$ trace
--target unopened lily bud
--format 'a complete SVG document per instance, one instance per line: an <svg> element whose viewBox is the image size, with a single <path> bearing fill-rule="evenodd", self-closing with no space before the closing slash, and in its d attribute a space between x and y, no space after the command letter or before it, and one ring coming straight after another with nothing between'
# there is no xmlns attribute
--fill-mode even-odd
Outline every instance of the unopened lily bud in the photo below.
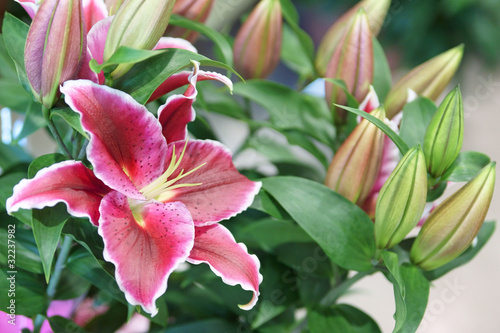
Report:
<svg viewBox="0 0 500 333"><path fill-rule="evenodd" d="M335 22L329 29L324 36L318 48L316 59L316 67L320 76L325 76L327 67L337 46L345 33L345 29L349 26L351 21L361 7L366 13L372 35L377 36L383 24L391 2L390 0L363 0L353 7Z"/></svg>
<svg viewBox="0 0 500 333"><path fill-rule="evenodd" d="M56 0L45 0L41 5L36 14L30 27L27 38L24 56L27 75L34 97L48 109L53 107L60 95L59 86L65 81L77 78L86 54L86 35L81 0L60 1Z"/></svg>
<svg viewBox="0 0 500 333"><path fill-rule="evenodd" d="M440 105L435 114L427 130L424 141L424 151L427 163L428 170L431 175L436 178L442 175L448 169L458 156L462 147L464 126L464 111L461 93L458 85L454 90L449 93Z"/></svg>
<svg viewBox="0 0 500 333"><path fill-rule="evenodd" d="M349 92L360 102L365 98L369 91L370 85L373 80L374 64L372 36L364 9L360 9L353 18L350 25L345 31L345 33L334 52L331 60L328 65L326 73L326 78L339 79L344 81ZM347 105L347 97L343 89L329 81L325 81L325 94L327 102L330 106L334 103L343 105ZM337 108L336 112L341 119L345 116L345 111Z"/></svg>
<svg viewBox="0 0 500 333"><path fill-rule="evenodd" d="M111 56L119 47L124 46L139 49L151 50L156 45L164 33L168 24L173 8L175 0L127 0L121 5L113 19L109 29L104 50L104 61L108 60ZM115 79L121 76L133 66L129 64L121 64L112 72L111 77Z"/></svg>
<svg viewBox="0 0 500 333"><path fill-rule="evenodd" d="M492 162L481 170L477 176L435 208L426 221L412 246L410 257L413 263L425 270L435 269L447 263L457 257L469 247L481 228L491 202L495 181L495 162Z"/></svg>
<svg viewBox="0 0 500 333"><path fill-rule="evenodd" d="M361 206L369 194L377 178L380 169L383 151L384 133L374 125L364 118L352 132L341 146L335 155L328 169L325 181L325 185L344 196L351 201ZM385 119L385 111L380 107L370 113L381 120Z"/></svg>
<svg viewBox="0 0 500 333"><path fill-rule="evenodd" d="M124 1L125 0L105 0L105 3L108 10L110 16L116 14L116 13Z"/></svg>
<svg viewBox="0 0 500 333"><path fill-rule="evenodd" d="M174 14L177 14L194 21L204 23L208 17L214 4L214 0L177 0L174 6L173 11ZM191 42L194 42L198 36L198 32L179 27L173 27L168 29L168 35L173 37L177 37L185 39Z"/></svg>
<svg viewBox="0 0 500 333"><path fill-rule="evenodd" d="M394 85L387 96L384 104L386 108L387 116L390 119L400 112L407 101L408 97L408 90L411 89L419 95L426 97L432 100L436 100L444 90L451 80L460 65L463 54L464 45L459 45L431 59L415 68Z"/></svg>
<svg viewBox="0 0 500 333"><path fill-rule="evenodd" d="M279 0L261 0L253 10L238 32L236 36L233 49L235 66L236 70L246 79L263 78L267 77L276 67L279 63L282 37L282 18L281 5Z"/></svg>
<svg viewBox="0 0 500 333"><path fill-rule="evenodd" d="M417 225L424 211L427 194L427 176L425 158L422 150L420 146L416 146L407 152L400 161L385 183L381 190L377 200L375 218L375 234L376 246L381 249L386 248L390 248L396 245L405 238L408 233Z"/></svg>

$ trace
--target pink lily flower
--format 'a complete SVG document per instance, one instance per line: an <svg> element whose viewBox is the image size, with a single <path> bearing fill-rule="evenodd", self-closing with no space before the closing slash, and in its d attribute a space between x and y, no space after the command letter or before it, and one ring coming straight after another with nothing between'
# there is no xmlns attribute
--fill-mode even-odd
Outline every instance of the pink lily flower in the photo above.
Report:
<svg viewBox="0 0 500 333"><path fill-rule="evenodd" d="M93 25L104 18L108 17L108 11L103 0L82 0L83 14L85 20L87 32L91 29ZM14 0L21 5L31 18L33 19L35 15L39 8L39 4L37 4L35 0Z"/></svg>
<svg viewBox="0 0 500 333"><path fill-rule="evenodd" d="M221 277L226 284L239 286L254 293L252 299L243 309L251 309L256 303L262 278L259 272L260 264L256 256L248 254L245 245L236 242L230 232L218 222L236 215L249 207L262 184L249 180L238 172L232 162L230 152L218 142L193 140L188 142L186 124L194 118L193 102L197 92L195 87L199 67L195 65L186 94L171 96L158 112L160 122L143 106L126 93L85 80L66 81L61 89L69 106L81 116L82 127L89 133L90 141L87 150L88 159L94 167L92 171L78 161L65 161L40 170L33 179L23 180L15 187L12 197L7 200L7 211L11 213L20 209L40 208L65 202L71 215L88 217L104 240L104 258L116 266L116 281L131 305L141 305L144 310L152 315L158 313L154 302L166 291L168 277L182 262L187 261L194 264L207 263L215 274Z"/></svg>

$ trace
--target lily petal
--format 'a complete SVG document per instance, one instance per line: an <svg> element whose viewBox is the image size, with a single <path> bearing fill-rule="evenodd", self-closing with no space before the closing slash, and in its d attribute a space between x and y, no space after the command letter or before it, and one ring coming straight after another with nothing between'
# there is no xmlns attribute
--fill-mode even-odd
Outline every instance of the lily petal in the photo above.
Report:
<svg viewBox="0 0 500 333"><path fill-rule="evenodd" d="M127 301L133 305L141 305L145 311L154 316L158 311L155 304L156 299L166 291L168 278L172 271L176 269L178 265L186 260L193 246L194 230L192 219L186 207L181 203L177 202L165 204L153 201L141 202L131 200L119 192L113 191L103 198L100 209L101 213L98 232L102 236L104 243L104 259L113 263L116 267L116 279L119 287L125 294Z"/></svg>
<svg viewBox="0 0 500 333"><path fill-rule="evenodd" d="M250 310L256 304L259 293L259 285L262 281L262 275L259 273L260 263L256 256L248 254L246 246L241 243L236 243L230 231L220 224L215 224L208 226L195 228L195 237L194 246L187 261L193 264L207 263L215 274L222 278L223 282L232 286L239 284L245 290L253 291L254 295L252 299L248 304L239 306L245 310Z"/></svg>
<svg viewBox="0 0 500 333"><path fill-rule="evenodd" d="M103 19L108 17L108 11L105 4L103 0L82 0L82 4L85 20L87 32L91 29L94 24Z"/></svg>
<svg viewBox="0 0 500 333"><path fill-rule="evenodd" d="M67 205L69 213L74 216L81 217L88 217L93 224L97 225L99 217L99 206L103 197L111 190L98 179L97 179L91 170L84 166L81 162L73 161L64 161L40 170L33 179L24 179L19 184L14 187L13 195L7 199L6 206L8 212L11 213L23 209L40 209L46 207L53 207L58 203L63 202Z"/></svg>
<svg viewBox="0 0 500 333"><path fill-rule="evenodd" d="M168 150L166 142L161 133L161 128L158 122L150 112L126 93L85 80L78 80L74 81L66 81L61 90L65 95L65 101L73 110L80 114L83 129L90 133L90 140L87 150L87 155L94 168L95 175L110 187L135 199L144 199L139 190L161 175L166 155Z"/></svg>
<svg viewBox="0 0 500 333"><path fill-rule="evenodd" d="M183 49L196 53L198 53L197 49L188 41L184 39L180 38L170 37L161 37L160 39L154 48L154 50L169 48L176 48Z"/></svg>
<svg viewBox="0 0 500 333"><path fill-rule="evenodd" d="M87 37L87 45L93 59L95 59L99 64L103 64L104 55L103 57L106 39L113 17L109 17L96 23L89 31ZM104 84L105 78L102 70L98 75L99 80L98 81L99 84Z"/></svg>
<svg viewBox="0 0 500 333"><path fill-rule="evenodd" d="M35 0L14 0L17 2L21 5L31 18L33 19L37 11L39 6L37 6Z"/></svg>
<svg viewBox="0 0 500 333"><path fill-rule="evenodd" d="M177 170L172 174L172 178L177 177L183 169L184 174L205 163L207 163L194 172L179 180L175 184L202 184L195 186L182 187L170 190L170 195L168 201L181 201L187 206L197 227L212 224L221 220L230 218L247 209L252 203L261 186L261 182L254 182L239 173L233 164L231 153L228 149L218 142L207 140L200 141L196 140L188 142L178 141L169 145L170 157L174 146L178 159L185 145L186 149L184 156Z"/></svg>

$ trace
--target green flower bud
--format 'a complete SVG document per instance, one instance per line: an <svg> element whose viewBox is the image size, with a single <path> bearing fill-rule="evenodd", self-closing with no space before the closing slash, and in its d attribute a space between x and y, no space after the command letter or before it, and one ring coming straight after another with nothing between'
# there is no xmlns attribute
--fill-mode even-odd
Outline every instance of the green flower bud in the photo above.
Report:
<svg viewBox="0 0 500 333"><path fill-rule="evenodd" d="M375 218L375 234L376 246L381 249L393 247L406 237L406 236L418 223L422 215L426 204L427 188L427 176L425 158L422 150L420 146L416 146L407 152L398 164L385 183L381 190L377 200Z"/></svg>
<svg viewBox="0 0 500 333"><path fill-rule="evenodd" d="M345 29L349 26L353 18L361 7L363 8L367 16L370 29L374 36L377 36L383 24L391 2L390 0L363 0L353 7L335 22L325 34L321 42L317 52L316 63L316 67L320 76L325 76L327 66L331 59L334 52L345 33Z"/></svg>
<svg viewBox="0 0 500 333"><path fill-rule="evenodd" d="M325 181L325 185L344 196L351 201L361 206L371 191L374 185L380 170L384 143L384 133L374 125L364 118L352 132L339 149L335 155L328 169ZM371 112L371 114L381 120L385 120L385 112L381 107Z"/></svg>
<svg viewBox="0 0 500 333"><path fill-rule="evenodd" d="M464 126L464 111L461 93L458 85L454 90L449 93L438 108L427 130L424 141L424 151L427 163L427 167L430 174L436 178L442 175L448 169L458 156L462 147Z"/></svg>
<svg viewBox="0 0 500 333"><path fill-rule="evenodd" d="M397 83L393 87L387 96L384 104L386 109L387 117L391 119L402 110L408 99L408 90L410 89L419 95L426 97L432 100L437 99L444 90L451 80L459 66L463 55L463 45L459 45L431 59L415 68L406 75Z"/></svg>
<svg viewBox="0 0 500 333"><path fill-rule="evenodd" d="M457 257L467 249L479 232L490 205L494 189L495 179L495 162L492 162L481 170L478 175L437 207L430 215L423 226L412 247L410 255L411 261L425 270L435 269L449 262Z"/></svg>
<svg viewBox="0 0 500 333"><path fill-rule="evenodd" d="M360 102L365 98L369 91L370 85L373 80L374 68L374 64L372 34L369 27L367 16L363 9L360 9L353 18L350 25L345 31L345 33L334 52L326 71L326 78L339 79L344 81L349 92ZM325 85L325 94L328 105L332 106L332 103L343 105L347 105L347 96L342 88L326 80ZM337 108L335 110L341 120L345 118L345 110Z"/></svg>
<svg viewBox="0 0 500 333"><path fill-rule="evenodd" d="M126 0L119 8L113 19L109 29L104 50L104 61L108 60L115 51L121 46L125 46L140 49L148 50L153 48L164 34L172 12L176 0ZM113 71L111 75L113 79L117 79L128 71L133 66L129 64L121 64Z"/></svg>

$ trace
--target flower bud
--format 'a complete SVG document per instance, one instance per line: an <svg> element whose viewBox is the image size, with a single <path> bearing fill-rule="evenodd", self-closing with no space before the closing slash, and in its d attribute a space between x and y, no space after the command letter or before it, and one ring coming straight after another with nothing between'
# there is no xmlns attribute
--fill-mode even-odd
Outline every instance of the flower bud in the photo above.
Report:
<svg viewBox="0 0 500 333"><path fill-rule="evenodd" d="M374 125L364 118L352 132L341 146L335 155L328 169L325 181L325 185L344 196L351 201L361 206L369 194L377 178L380 169L383 149L384 133ZM373 110L371 114L381 120L385 120L385 113L382 107Z"/></svg>
<svg viewBox="0 0 500 333"><path fill-rule="evenodd" d="M417 225L425 208L427 192L427 176L425 158L422 150L420 146L416 146L407 152L400 161L383 186L377 200L375 218L375 234L376 246L381 249L393 247L405 238L408 233Z"/></svg>
<svg viewBox="0 0 500 333"><path fill-rule="evenodd" d="M408 91L410 89L420 95L433 100L437 99L449 83L457 70L460 64L463 54L463 45L459 45L431 59L415 68L405 76L392 88L387 97L384 104L386 108L387 116L390 119L400 112L407 101Z"/></svg>
<svg viewBox="0 0 500 333"><path fill-rule="evenodd" d="M372 36L364 9L360 9L353 18L350 25L345 31L345 33L334 52L331 60L328 65L326 73L327 78L339 79L344 80L349 92L360 102L365 98L369 91L370 85L373 79L374 67ZM344 105L347 103L347 96L341 87L325 80L325 95L329 106L333 103ZM345 110L336 110L341 119L345 116Z"/></svg>
<svg viewBox="0 0 500 333"><path fill-rule="evenodd" d="M238 32L236 36L233 49L235 66L236 70L245 78L250 79L267 77L275 68L279 64L282 35L282 18L281 5L279 0L261 0L253 10Z"/></svg>
<svg viewBox="0 0 500 333"><path fill-rule="evenodd" d="M316 66L318 72L320 76L324 76L329 62L335 50L351 21L361 7L366 13L371 31L374 36L378 35L387 14L391 1L389 0L363 0L353 7L335 22L329 29L324 36L317 51Z"/></svg>
<svg viewBox="0 0 500 333"><path fill-rule="evenodd" d="M203 23L205 22L209 15L214 3L214 0L177 0L175 4L173 9L173 13L180 15L191 20ZM198 36L198 32L179 27L172 27L167 31L169 36L182 38L187 40L191 42L194 42Z"/></svg>
<svg viewBox="0 0 500 333"><path fill-rule="evenodd" d="M124 1L125 0L105 0L105 3L108 10L110 16L115 15L118 10Z"/></svg>
<svg viewBox="0 0 500 333"><path fill-rule="evenodd" d="M462 98L458 85L454 90L449 93L440 105L432 119L427 129L424 141L424 151L427 163L428 170L431 175L436 178L442 175L448 169L458 156L462 147L464 126L464 112Z"/></svg>
<svg viewBox="0 0 500 333"><path fill-rule="evenodd" d="M81 2L80 0L69 0L65 1L51 0L45 0L41 5L34 18L28 33L24 56L26 72L34 97L49 110L56 102L60 95L59 86L65 81L77 78L86 54L86 33Z"/></svg>
<svg viewBox="0 0 500 333"><path fill-rule="evenodd" d="M435 208L426 221L416 239L412 247L410 255L411 261L425 270L431 270L439 267L454 259L466 250L470 245L478 233L486 216L493 195L495 180L495 162L492 162L481 170L477 176Z"/></svg>
<svg viewBox="0 0 500 333"><path fill-rule="evenodd" d="M175 0L126 0L119 8L111 23L104 48L104 61L108 60L111 56L119 47L124 46L139 49L150 50L156 45L164 33L168 24L172 11ZM133 66L129 64L121 64L115 69L111 75L114 80L121 76Z"/></svg>

